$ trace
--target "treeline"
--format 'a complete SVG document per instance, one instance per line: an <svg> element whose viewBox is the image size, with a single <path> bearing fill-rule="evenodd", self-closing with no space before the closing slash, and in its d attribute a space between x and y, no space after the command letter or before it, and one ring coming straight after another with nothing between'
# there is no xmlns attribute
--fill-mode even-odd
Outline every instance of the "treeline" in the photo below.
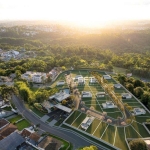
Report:
<svg viewBox="0 0 150 150"><path fill-rule="evenodd" d="M32 87L30 86L29 85L27 82L21 81L17 81L16 83L15 81L14 87L16 87L16 90L17 88L19 94L25 102L29 103L27 104L41 103L45 100L47 100L49 96L54 94L54 93L58 92L58 89L56 88L50 89L52 88L41 88L36 91L37 92L33 91L32 92Z"/></svg>
<svg viewBox="0 0 150 150"><path fill-rule="evenodd" d="M127 69L127 72L130 72L141 77L149 78L150 76L150 52L140 53L142 54L136 53L122 53L118 54L113 52L110 50L102 50L94 48L83 46L84 47L78 46L66 46L68 47L54 46L46 45L41 47L29 46L31 48L30 51L32 51L36 54L36 58L32 58L24 60L14 60L7 62L1 62L0 65L0 75L8 75L12 72L13 74L16 70L20 70L23 74L26 70L36 71L47 72L53 68L54 67L65 66L66 68L70 68L71 66L75 68L83 67L96 68L109 71L112 71L113 67L114 66L123 68ZM25 52L28 53L28 50Z"/></svg>
<svg viewBox="0 0 150 150"><path fill-rule="evenodd" d="M150 109L150 83L145 83L140 80L132 78L132 77L129 78L123 75L120 75L120 74L115 78L123 85L133 94L147 107Z"/></svg>

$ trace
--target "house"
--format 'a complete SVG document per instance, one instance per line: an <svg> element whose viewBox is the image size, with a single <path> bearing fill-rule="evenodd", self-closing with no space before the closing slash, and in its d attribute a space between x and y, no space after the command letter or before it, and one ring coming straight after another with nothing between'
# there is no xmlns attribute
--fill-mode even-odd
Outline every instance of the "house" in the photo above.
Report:
<svg viewBox="0 0 150 150"><path fill-rule="evenodd" d="M60 92L58 93L56 93L48 98L50 99L48 100L52 100L53 99L60 103L61 101L69 97L70 97L69 91L68 93L66 90L60 90Z"/></svg>
<svg viewBox="0 0 150 150"><path fill-rule="evenodd" d="M117 83L119 84L114 84L114 88L117 88L118 89L122 87L121 84Z"/></svg>
<svg viewBox="0 0 150 150"><path fill-rule="evenodd" d="M76 77L75 75L75 80L79 80L77 79L82 77L83 79L83 76L82 75L77 75Z"/></svg>
<svg viewBox="0 0 150 150"><path fill-rule="evenodd" d="M78 85L84 85L85 83L85 82L83 77L79 77L78 80Z"/></svg>
<svg viewBox="0 0 150 150"><path fill-rule="evenodd" d="M103 92L99 92L95 94L97 95L96 96L97 98L101 97L105 97L105 94L107 93Z"/></svg>
<svg viewBox="0 0 150 150"><path fill-rule="evenodd" d="M33 75L32 82L37 83L42 83L46 80L47 76L46 73L37 72L35 73L37 74Z"/></svg>
<svg viewBox="0 0 150 150"><path fill-rule="evenodd" d="M111 79L111 76L109 75L103 75L103 78L106 79Z"/></svg>
<svg viewBox="0 0 150 150"><path fill-rule="evenodd" d="M9 124L7 125L3 128L0 130L0 135L4 138L5 138L11 134L12 133L16 131L17 129L17 127L16 126L12 124Z"/></svg>
<svg viewBox="0 0 150 150"><path fill-rule="evenodd" d="M41 83L45 81L47 77L46 73L36 72L27 71L27 72L21 75L21 78L25 79L31 82L37 83Z"/></svg>
<svg viewBox="0 0 150 150"><path fill-rule="evenodd" d="M96 83L97 83L97 79L94 77L90 77L89 83L91 84Z"/></svg>
<svg viewBox="0 0 150 150"><path fill-rule="evenodd" d="M116 104L115 106L114 103L111 101L106 101L106 103L102 103L103 108L117 108Z"/></svg>
<svg viewBox="0 0 150 150"><path fill-rule="evenodd" d="M142 108L134 108L133 111L135 115L139 115L146 114L146 111Z"/></svg>
<svg viewBox="0 0 150 150"><path fill-rule="evenodd" d="M61 80L62 81L58 81L56 85L59 86L63 86L65 83L65 81Z"/></svg>
<svg viewBox="0 0 150 150"><path fill-rule="evenodd" d="M0 118L0 131L9 124L9 121L6 120L2 118L1 120Z"/></svg>
<svg viewBox="0 0 150 150"><path fill-rule="evenodd" d="M92 96L91 92L87 91L82 91L82 97L85 98L91 98Z"/></svg>
<svg viewBox="0 0 150 150"><path fill-rule="evenodd" d="M92 117L86 117L81 124L81 127L86 130L87 130L87 129L91 124L95 118L91 116Z"/></svg>
<svg viewBox="0 0 150 150"><path fill-rule="evenodd" d="M39 143L40 137L36 132L32 133L31 133L27 140L28 142L35 146Z"/></svg>
<svg viewBox="0 0 150 150"><path fill-rule="evenodd" d="M9 136L8 136L0 141L0 150L14 150L18 148L21 144L25 142L25 140L21 135L16 132L11 133Z"/></svg>
<svg viewBox="0 0 150 150"><path fill-rule="evenodd" d="M132 95L128 93L122 93L122 98L124 99L128 99L132 98Z"/></svg>
<svg viewBox="0 0 150 150"><path fill-rule="evenodd" d="M62 142L61 141L56 139L52 137L47 136L47 137L42 140L38 145L38 147L39 147L45 150L59 150L62 145Z"/></svg>

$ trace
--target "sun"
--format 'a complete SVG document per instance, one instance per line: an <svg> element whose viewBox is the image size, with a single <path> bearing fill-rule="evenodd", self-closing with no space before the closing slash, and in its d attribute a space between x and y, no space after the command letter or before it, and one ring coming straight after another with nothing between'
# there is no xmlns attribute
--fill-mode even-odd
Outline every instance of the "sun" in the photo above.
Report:
<svg viewBox="0 0 150 150"><path fill-rule="evenodd" d="M146 19L150 18L150 5L140 5L141 1L140 0L133 0L132 4L130 0L31 0L21 0L23 1L18 0L8 1L10 0L5 0L0 8L0 14L3 14L0 19L13 19L18 20L16 19L23 20L42 20L63 21L71 22L73 23L84 26L90 26L103 25L108 22L121 20ZM137 5L133 5L136 1ZM139 2L138 4L137 1Z"/></svg>

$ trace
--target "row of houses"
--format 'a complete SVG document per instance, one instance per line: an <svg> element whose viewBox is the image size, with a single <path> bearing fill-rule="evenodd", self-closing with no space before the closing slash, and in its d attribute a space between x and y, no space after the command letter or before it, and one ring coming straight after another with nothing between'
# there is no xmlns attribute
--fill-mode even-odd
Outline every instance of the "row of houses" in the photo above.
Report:
<svg viewBox="0 0 150 150"><path fill-rule="evenodd" d="M0 119L0 150L16 150L14 149L21 150L35 150L58 149L61 147L62 143L58 140L54 138L47 136L41 136L43 133L43 131L40 131L36 132L32 126L27 128L25 128L21 131L18 131L16 126L12 124L8 121L5 119Z"/></svg>
<svg viewBox="0 0 150 150"><path fill-rule="evenodd" d="M58 75L61 69L58 67L54 67L49 73L39 72L26 71L26 73L22 74L21 77L22 79L26 79L27 81L37 83L42 83L46 81L44 80L46 80L48 76L50 76L52 80Z"/></svg>

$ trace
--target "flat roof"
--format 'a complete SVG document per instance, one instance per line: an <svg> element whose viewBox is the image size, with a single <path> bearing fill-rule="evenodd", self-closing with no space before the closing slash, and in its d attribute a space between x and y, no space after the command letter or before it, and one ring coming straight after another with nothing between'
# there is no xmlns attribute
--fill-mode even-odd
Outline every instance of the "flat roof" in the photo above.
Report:
<svg viewBox="0 0 150 150"><path fill-rule="evenodd" d="M69 113L73 110L69 108L60 104L56 104L58 105L55 105L55 107Z"/></svg>

